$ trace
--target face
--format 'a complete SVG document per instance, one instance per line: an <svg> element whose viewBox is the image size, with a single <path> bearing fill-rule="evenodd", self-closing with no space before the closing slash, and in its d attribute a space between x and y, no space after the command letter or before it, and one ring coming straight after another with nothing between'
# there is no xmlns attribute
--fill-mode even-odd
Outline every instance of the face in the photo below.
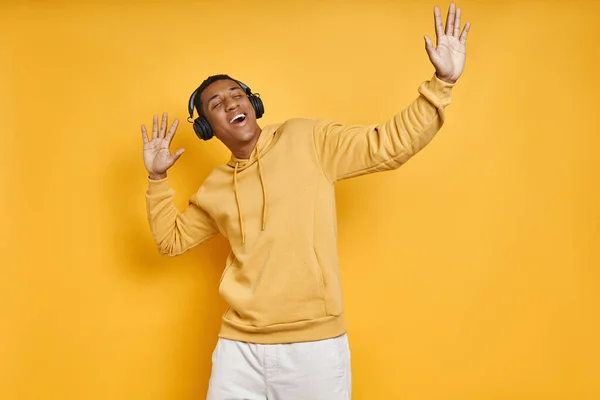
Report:
<svg viewBox="0 0 600 400"><path fill-rule="evenodd" d="M261 130L256 121L255 112L249 99L238 83L231 80L218 80L209 85L201 94L202 107L204 115L211 126L216 137L231 149L234 149L253 141L259 135Z"/></svg>

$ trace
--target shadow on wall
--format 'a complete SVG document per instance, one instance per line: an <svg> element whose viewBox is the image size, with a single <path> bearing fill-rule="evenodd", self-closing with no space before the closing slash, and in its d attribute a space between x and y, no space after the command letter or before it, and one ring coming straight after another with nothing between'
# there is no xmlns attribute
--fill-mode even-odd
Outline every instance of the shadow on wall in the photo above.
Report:
<svg viewBox="0 0 600 400"><path fill-rule="evenodd" d="M112 200L111 210L116 222L113 241L119 250L118 259L123 261L124 266L136 275L148 276L164 272L163 267L169 268L173 265L187 265L211 275L217 274L217 281L224 266L224 262L229 249L228 241L219 235L179 256L173 257L159 254L148 224L146 214L145 194L147 187L147 174L143 165L140 140L140 147L133 150L129 148L112 161L111 173L107 181L111 182ZM198 139L192 134L182 129L181 124L171 146L172 152L181 147L187 150L169 171L169 183L176 191L174 200L179 211L183 211L189 198L199 187L219 161L211 153L214 145L198 144Z"/></svg>
<svg viewBox="0 0 600 400"><path fill-rule="evenodd" d="M168 317L176 322L175 326L168 329L173 335L167 339L172 345L169 351L176 369L165 367L165 373L178 375L168 379L173 390L182 390L182 385L187 387L187 392L202 397L206 388L203 378L211 366L211 355L226 305L218 293L218 286L227 255L230 250L228 241L220 234L179 256L171 257L159 253L151 234L146 215L145 194L147 186L147 174L143 166L141 146L133 149L128 146L113 158L105 182L112 195L106 197L112 203L108 205L113 221L109 226L114 257L118 265L113 266L119 279L133 282L134 286L126 285L125 291L141 291L142 303L130 304L128 308L140 308L139 312L152 312L151 308L158 304L168 308ZM175 202L180 212L185 207L190 196L202 183L219 161L213 153L215 144L200 143L192 134L180 128L172 144L172 151L183 146L187 150L169 172L171 186L176 189ZM165 295L163 300L146 300L151 296L160 296L160 291ZM184 302L171 310L173 301L179 297ZM184 289L185 295L179 290Z"/></svg>

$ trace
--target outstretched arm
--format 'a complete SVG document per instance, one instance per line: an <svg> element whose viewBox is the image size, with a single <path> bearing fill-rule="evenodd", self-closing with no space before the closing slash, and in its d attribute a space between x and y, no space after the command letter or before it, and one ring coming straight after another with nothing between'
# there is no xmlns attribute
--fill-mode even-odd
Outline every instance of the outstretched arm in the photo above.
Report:
<svg viewBox="0 0 600 400"><path fill-rule="evenodd" d="M183 253L192 247L206 240L218 232L217 227L210 215L201 207L196 194L190 199L189 204L183 212L179 212L173 201L175 192L168 184L167 171L183 153L183 148L171 155L169 148L179 122L176 119L167 133L167 114L164 113L159 131L158 126L158 117L154 115L152 137L149 141L145 126L142 124L142 136L144 144L144 161L148 174L148 189L146 193L147 216L152 234L160 252L173 256Z"/></svg>
<svg viewBox="0 0 600 400"><path fill-rule="evenodd" d="M218 229L212 218L200 205L196 193L190 200L188 205L183 212L179 212L173 201L175 192L168 184L167 178L159 180L148 179L149 186L146 194L147 214L151 231L158 248L161 253L173 256L178 255L203 242L218 233Z"/></svg>
<svg viewBox="0 0 600 400"><path fill-rule="evenodd" d="M461 34L460 29L461 10L452 3L449 9L446 27L443 26L439 7L434 7L434 20L438 47L434 47L429 37L425 36L426 52L435 69L435 74L430 80L421 84L418 89L419 95L412 103L384 123L370 126L344 125L335 121L318 120L315 124L313 133L316 151L325 174L332 182L369 173L397 169L428 144L441 128L445 120L446 107L451 103L451 91L463 71L466 58L466 42L470 25L468 21Z"/></svg>

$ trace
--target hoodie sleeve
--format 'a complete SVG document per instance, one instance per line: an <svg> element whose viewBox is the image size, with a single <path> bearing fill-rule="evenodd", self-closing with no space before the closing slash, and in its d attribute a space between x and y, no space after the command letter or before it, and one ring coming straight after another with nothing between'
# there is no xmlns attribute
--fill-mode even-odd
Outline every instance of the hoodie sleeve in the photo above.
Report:
<svg viewBox="0 0 600 400"><path fill-rule="evenodd" d="M344 125L336 121L316 120L313 133L316 152L325 174L331 182L375 172L397 169L428 144L441 128L445 120L445 109L451 102L451 91L454 84L446 83L434 75L430 80L422 83L418 89L419 96L409 105L386 122L370 126Z"/></svg>
<svg viewBox="0 0 600 400"><path fill-rule="evenodd" d="M217 233L218 229L214 221L210 216L199 204L196 194L190 198L189 204L183 212L179 212L173 201L175 192L168 184L168 178L160 180L154 180L148 179L148 188L146 194L147 215L151 231L158 248L161 253L171 256L176 256L205 241Z"/></svg>

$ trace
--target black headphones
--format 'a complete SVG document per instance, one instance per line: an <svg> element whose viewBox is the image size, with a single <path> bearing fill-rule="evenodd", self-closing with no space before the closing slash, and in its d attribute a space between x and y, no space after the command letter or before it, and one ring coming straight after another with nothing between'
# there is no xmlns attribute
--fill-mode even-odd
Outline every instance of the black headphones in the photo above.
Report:
<svg viewBox="0 0 600 400"><path fill-rule="evenodd" d="M201 139L206 141L213 137L213 132L211 126L204 116L200 116L192 121L195 100L199 87L192 94L189 100L188 107L188 114L189 112L188 122L193 123L193 128L197 136ZM259 94L257 93L253 93L249 87L240 81L234 80L236 82L240 85L248 97L255 111L257 120L264 115L264 106Z"/></svg>

